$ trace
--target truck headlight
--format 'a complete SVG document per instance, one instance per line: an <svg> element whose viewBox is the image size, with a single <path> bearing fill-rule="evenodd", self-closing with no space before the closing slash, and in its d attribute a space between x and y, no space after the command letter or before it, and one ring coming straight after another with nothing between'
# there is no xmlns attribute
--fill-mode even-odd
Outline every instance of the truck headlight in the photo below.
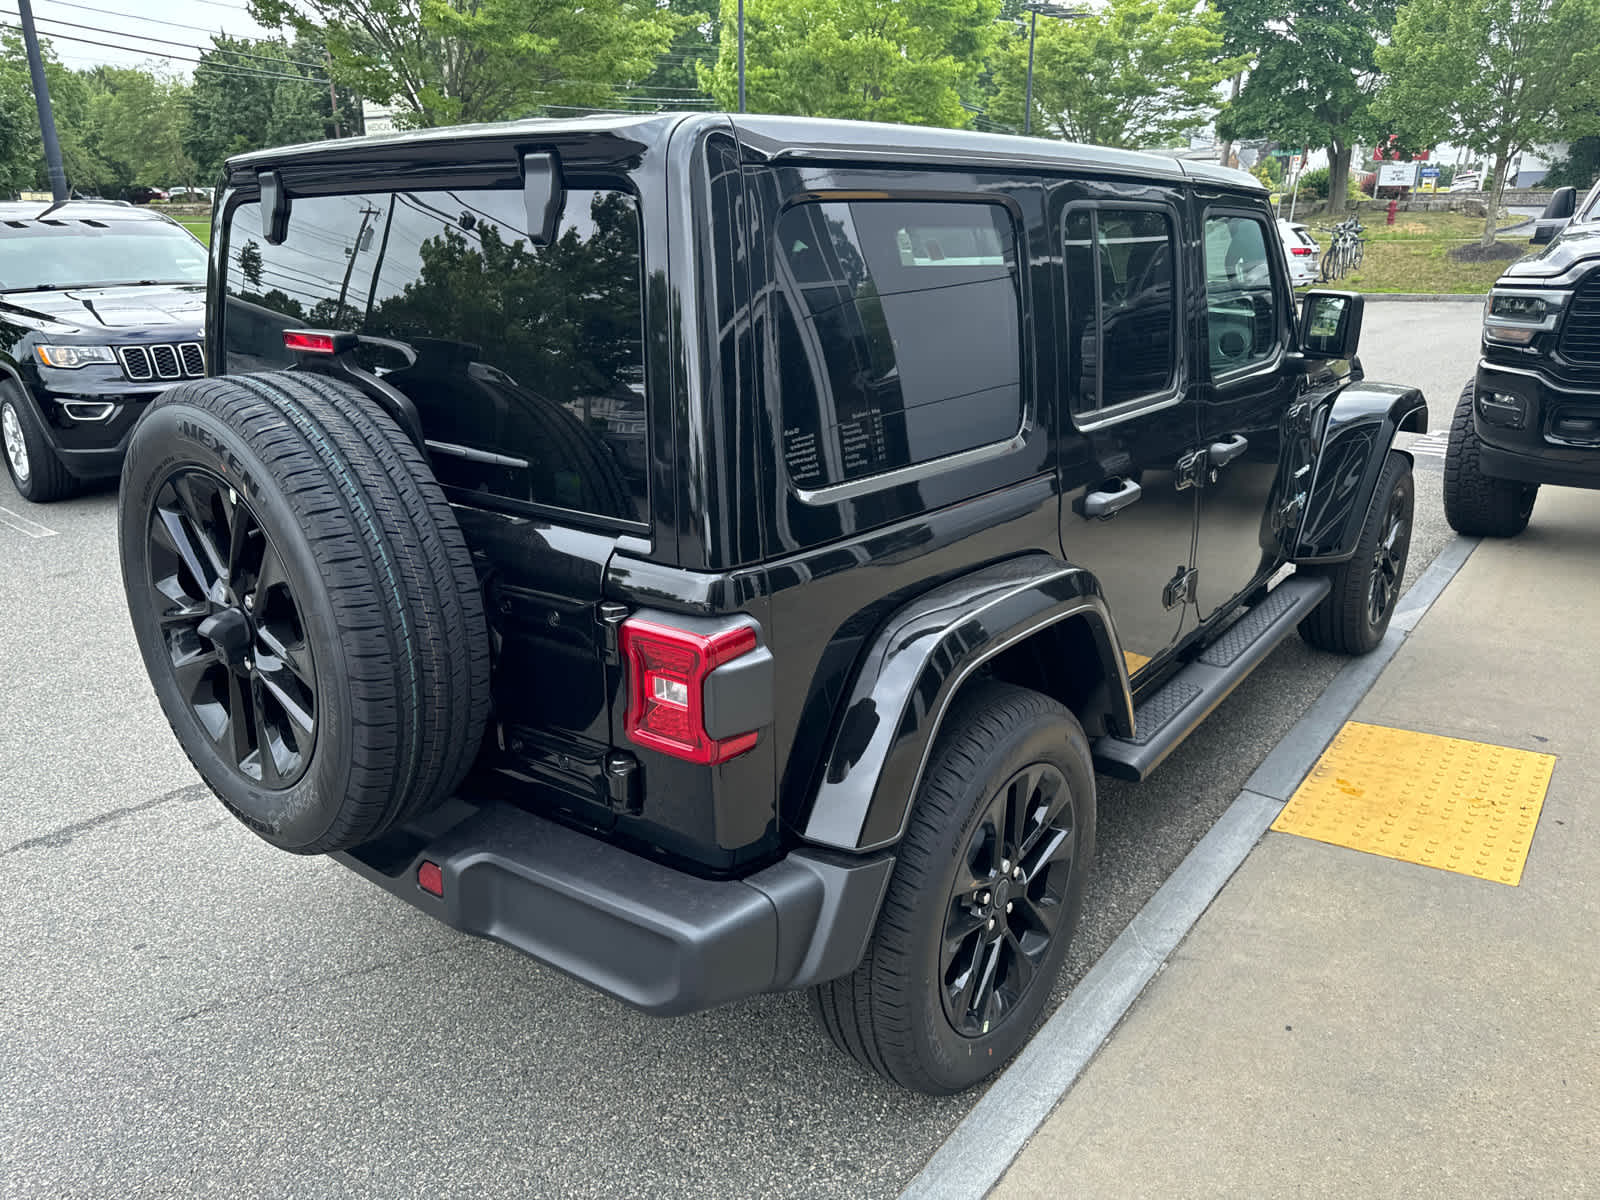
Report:
<svg viewBox="0 0 1600 1200"><path fill-rule="evenodd" d="M40 345L35 348L36 357L45 365L56 368L73 369L93 364L115 365L117 360L111 346L89 345Z"/></svg>
<svg viewBox="0 0 1600 1200"><path fill-rule="evenodd" d="M1556 309L1547 302L1547 297L1534 295L1509 293L1496 293L1491 295L1490 306L1490 315L1503 318L1526 321L1541 321Z"/></svg>
<svg viewBox="0 0 1600 1200"><path fill-rule="evenodd" d="M1490 292L1484 325L1484 335L1487 340L1504 344L1524 346L1530 344L1537 333L1554 330L1571 292L1497 290Z"/></svg>

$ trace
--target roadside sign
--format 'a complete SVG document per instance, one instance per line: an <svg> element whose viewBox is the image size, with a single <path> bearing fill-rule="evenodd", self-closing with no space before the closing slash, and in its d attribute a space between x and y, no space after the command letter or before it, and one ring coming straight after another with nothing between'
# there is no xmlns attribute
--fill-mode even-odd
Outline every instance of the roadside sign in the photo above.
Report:
<svg viewBox="0 0 1600 1200"><path fill-rule="evenodd" d="M1419 190L1426 192L1436 192L1438 188L1438 183L1440 176L1439 167L1423 166L1419 173Z"/></svg>
<svg viewBox="0 0 1600 1200"><path fill-rule="evenodd" d="M1384 162L1379 165L1376 183L1377 187L1415 187L1417 179L1418 164L1414 162Z"/></svg>

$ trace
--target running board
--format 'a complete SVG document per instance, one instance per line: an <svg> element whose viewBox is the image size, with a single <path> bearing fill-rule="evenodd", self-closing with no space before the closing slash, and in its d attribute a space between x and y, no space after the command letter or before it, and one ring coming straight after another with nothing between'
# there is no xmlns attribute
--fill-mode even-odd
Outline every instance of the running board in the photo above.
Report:
<svg viewBox="0 0 1600 1200"><path fill-rule="evenodd" d="M1290 576L1193 660L1136 707L1134 737L1101 736L1093 744L1095 769L1119 779L1144 780L1325 597L1331 585L1325 577Z"/></svg>

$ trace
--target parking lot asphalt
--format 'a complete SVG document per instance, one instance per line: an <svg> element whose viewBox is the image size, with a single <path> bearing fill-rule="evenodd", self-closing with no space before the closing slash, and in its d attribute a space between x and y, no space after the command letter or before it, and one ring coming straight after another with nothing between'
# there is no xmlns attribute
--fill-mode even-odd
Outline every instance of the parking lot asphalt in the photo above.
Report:
<svg viewBox="0 0 1600 1200"><path fill-rule="evenodd" d="M894 1196L977 1097L931 1100L895 1090L836 1054L809 1022L802 996L776 995L668 1023L644 1017L502 947L454 935L327 860L288 857L247 834L198 783L161 718L131 639L116 562L114 495L106 491L46 509L26 505L0 475L0 866L7 885L0 906L0 1084L10 1101L0 1122L0 1196L468 1196L753 1195ZM1069 990L1215 820L1253 769L1343 664L1291 638L1146 785L1101 781L1097 865L1059 993ZM1479 309L1471 304L1369 304L1361 355L1369 376L1422 385L1440 431L1475 360ZM1441 516L1437 455L1419 452L1416 525L1408 574L1413 579L1449 537Z"/></svg>

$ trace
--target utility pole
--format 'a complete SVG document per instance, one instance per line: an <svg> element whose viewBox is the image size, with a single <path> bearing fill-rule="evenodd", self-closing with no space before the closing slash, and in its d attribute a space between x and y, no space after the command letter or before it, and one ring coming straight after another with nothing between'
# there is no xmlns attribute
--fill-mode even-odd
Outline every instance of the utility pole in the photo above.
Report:
<svg viewBox="0 0 1600 1200"><path fill-rule="evenodd" d="M60 151L46 79L31 7L31 0L17 0L38 114L45 158L54 202L59 203L68 198L68 188Z"/></svg>
<svg viewBox="0 0 1600 1200"><path fill-rule="evenodd" d="M1036 0L1024 8L1030 15L1028 65L1027 70L1024 126L1023 135L1031 135L1032 101L1035 45L1038 15L1067 20L1089 18L1095 15L1092 11L1079 10L1073 11L1060 9L1050 0Z"/></svg>
<svg viewBox="0 0 1600 1200"><path fill-rule="evenodd" d="M329 73L330 111L332 119L333 135L335 139L341 138L338 104L338 100L333 79L333 69L331 55L325 50L325 60Z"/></svg>
<svg viewBox="0 0 1600 1200"><path fill-rule="evenodd" d="M343 324L346 299L356 259L363 249L369 223L372 217L379 215L380 210L368 204L360 210L362 217L354 242L349 251L349 258L340 289L335 320L335 327ZM385 242L388 238L386 229Z"/></svg>
<svg viewBox="0 0 1600 1200"><path fill-rule="evenodd" d="M738 0L737 11L737 59L738 87L738 111L742 113L746 111L745 50L745 33L744 0Z"/></svg>

